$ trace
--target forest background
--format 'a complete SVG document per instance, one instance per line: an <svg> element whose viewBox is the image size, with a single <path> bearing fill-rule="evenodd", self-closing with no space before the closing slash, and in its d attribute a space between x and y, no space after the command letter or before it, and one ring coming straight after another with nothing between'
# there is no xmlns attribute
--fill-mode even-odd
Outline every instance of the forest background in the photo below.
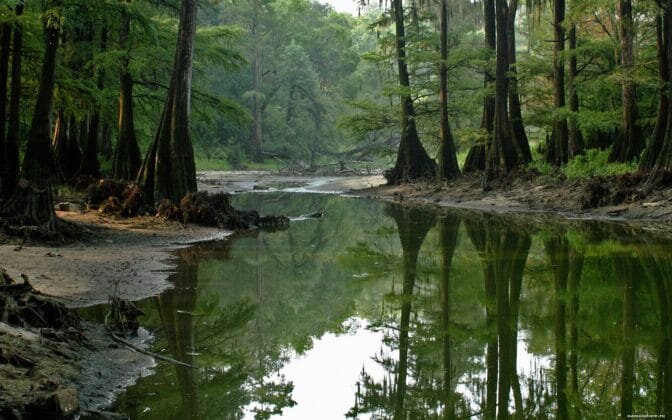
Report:
<svg viewBox="0 0 672 420"><path fill-rule="evenodd" d="M194 54L191 127L197 169L309 169L342 161L371 168L392 167L401 137L399 118L400 97L410 96L416 111L413 120L428 156L436 157L441 145L440 70L442 62L447 72L447 109L458 162L463 171L485 169L484 147L498 136L493 131L496 63L493 18L506 13L513 54L507 65L511 130L517 130L530 153L521 163L544 174L559 170L569 178L653 168L661 151L643 152L658 134L664 138L669 81L669 5L652 1L614 1L591 0L519 3L515 1L406 1L359 3L360 16L338 13L332 7L308 0L200 0ZM57 1L53 2L5 0L0 21L0 89L3 169L13 159L11 146L16 143L20 154L36 101L45 44L43 22L51 16L59 21L59 41L52 112L52 145L64 180L71 182L81 176L135 179L138 166L156 131L169 83L178 21L179 1ZM398 51L394 10L403 9L405 63L410 74L408 87L398 82ZM447 6L447 60L440 59L441 8ZM12 111L12 88L17 76L21 85L17 110ZM557 154L556 139L569 136L570 149ZM22 61L19 73L12 72L16 60ZM17 32L22 34L22 43L16 46ZM513 166L501 161L507 173Z"/></svg>

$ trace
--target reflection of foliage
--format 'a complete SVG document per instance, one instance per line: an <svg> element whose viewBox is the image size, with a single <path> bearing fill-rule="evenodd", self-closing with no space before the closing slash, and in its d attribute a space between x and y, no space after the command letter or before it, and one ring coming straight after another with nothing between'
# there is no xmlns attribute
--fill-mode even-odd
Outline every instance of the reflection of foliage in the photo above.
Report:
<svg viewBox="0 0 672 420"><path fill-rule="evenodd" d="M297 403L290 398L294 386L290 383L285 383L284 380L279 384L272 382L266 382L262 383L255 389L258 396L257 402L258 401L262 408L257 408L253 409L256 419L267 419L276 414L282 414L282 409L286 407L293 407Z"/></svg>
<svg viewBox="0 0 672 420"><path fill-rule="evenodd" d="M510 379L520 378L520 400L515 412L524 418L554 418L558 416L557 383L566 379L568 418L616 417L621 414L621 399L632 398L632 412L671 413L670 311L672 307L672 245L667 241L638 231L635 236L612 225L518 226L510 219L487 216L474 245L464 225L451 222L456 245L449 266L449 283L444 283L442 249L445 228L394 226L413 221L385 216L384 204L329 196L268 194L235 198L268 213L304 214L316 208L327 208L324 220L296 221L288 231L238 239L227 249L185 253L190 263L198 267L198 288L194 292L187 283L181 295L195 297L195 306L181 315L191 320L195 358L201 368L196 376L200 414L204 417L240 417L244 411L265 419L292 405L292 378L280 376L281 369L293 356L307 351L326 332L340 333L354 329L343 322L353 316L364 318L369 329L381 332L384 340L374 358L384 373L362 370L355 403L348 416L367 413L377 418L393 418L402 397L404 414L412 418L445 418L448 403L457 419L485 411L488 386L498 387L497 373L488 380L487 348L492 339L498 347L497 322L489 324L486 306L492 297L485 292L486 266L501 273L513 271L508 256L517 254L524 265L518 303L513 280L508 283L509 303L519 312L508 320L512 338L518 331L517 370ZM154 377L144 380L128 393L144 395L163 383L158 396L142 402L157 417L180 412L180 393L168 384L174 381L175 367L161 365ZM622 385L626 349L635 349L632 367L633 393L629 398ZM410 247L418 251L412 286L404 269L404 255ZM406 348L406 390L398 394L401 348ZM624 308L628 299L633 303L632 333L624 334ZM150 305L143 305L150 325L161 325ZM637 273L634 291L626 300L627 276ZM559 375L557 357L566 357L567 371ZM582 259L581 276L572 281L572 269ZM567 285L555 284L558 274L567 275ZM132 415L133 402L130 394L124 408ZM158 339L157 348L168 347L165 338ZM561 322L565 329L565 340L555 341L562 333ZM559 304L565 304L565 315L558 311ZM451 358L446 370L445 354Z"/></svg>

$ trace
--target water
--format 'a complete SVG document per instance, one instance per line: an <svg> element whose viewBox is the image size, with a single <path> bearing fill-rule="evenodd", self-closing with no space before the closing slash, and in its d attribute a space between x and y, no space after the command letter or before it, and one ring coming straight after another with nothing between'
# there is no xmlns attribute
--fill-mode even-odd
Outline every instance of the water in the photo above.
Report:
<svg viewBox="0 0 672 420"><path fill-rule="evenodd" d="M325 208L324 218L293 221L289 230L251 235L231 241L193 247L177 252L178 268L170 277L176 288L138 304L146 314L142 324L155 335L154 350L199 367L193 370L161 362L153 375L143 378L119 397L113 408L134 418L281 418L292 419L393 418L492 418L497 410L522 413L522 418L613 418L623 415L672 415L672 240L622 225L579 221L555 222L536 218L487 216L471 212L445 213L332 195L268 193L237 195L234 206L260 209L260 213L298 216Z"/></svg>

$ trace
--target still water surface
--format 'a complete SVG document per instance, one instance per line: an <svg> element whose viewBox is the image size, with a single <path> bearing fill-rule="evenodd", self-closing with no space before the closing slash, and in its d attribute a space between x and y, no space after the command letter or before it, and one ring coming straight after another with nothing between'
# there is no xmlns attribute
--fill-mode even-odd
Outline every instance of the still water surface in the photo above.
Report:
<svg viewBox="0 0 672 420"><path fill-rule="evenodd" d="M521 418L613 418L630 414L672 414L672 313L672 240L615 224L574 222L553 223L518 217L444 212L330 195L269 193L235 195L235 207L259 209L260 213L297 216L325 208L325 217L292 222L288 230L255 234L229 241L191 247L177 252L178 266L170 278L176 288L138 304L146 314L142 325L156 337L153 350L199 367L195 370L163 363L120 396L113 408L134 418L292 419L395 418L493 418L506 412L521 414Z"/></svg>

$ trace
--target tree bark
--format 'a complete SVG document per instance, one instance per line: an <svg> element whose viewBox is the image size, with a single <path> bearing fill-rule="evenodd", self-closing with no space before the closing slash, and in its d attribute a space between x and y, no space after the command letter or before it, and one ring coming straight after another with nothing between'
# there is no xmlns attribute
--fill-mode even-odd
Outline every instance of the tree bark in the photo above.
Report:
<svg viewBox="0 0 672 420"><path fill-rule="evenodd" d="M127 180L132 180L137 178L141 163L141 156L135 132L133 110L133 79L129 72L128 37L130 33L130 18L126 9L122 9L119 36L119 41L120 49L127 51L122 59L120 73L119 113L118 126L118 138L112 161L112 175L114 179Z"/></svg>
<svg viewBox="0 0 672 420"><path fill-rule="evenodd" d="M667 113L665 133L662 148L656 159L656 162L646 183L655 183L659 181L666 172L672 171L672 106L668 106ZM664 57L667 63L668 74L667 75L667 88L668 99L672 97L672 12L672 0L665 0L665 9L667 12L664 17L665 21L663 24L664 30L664 38L666 53Z"/></svg>
<svg viewBox="0 0 672 420"><path fill-rule="evenodd" d="M55 19L52 14L51 20L44 19L45 48L44 57L33 117L27 136L27 143L21 173L21 180L12 196L3 209L2 213L16 219L22 223L38 226L52 233L58 229L54 210L51 186L52 180L56 172L56 167L50 143L50 119L55 80L56 58L59 37L60 19ZM60 6L60 0L53 0L51 6Z"/></svg>
<svg viewBox="0 0 672 420"><path fill-rule="evenodd" d="M495 110L493 139L486 151L486 164L483 182L484 189L489 189L492 181L507 174L520 163L513 140L511 123L508 114L509 79L508 73L509 67L507 32L508 5L506 0L496 0L496 23L497 39L495 83Z"/></svg>
<svg viewBox="0 0 672 420"><path fill-rule="evenodd" d="M553 60L554 74L554 110L556 114L554 118L553 129L549 143L546 150L545 159L547 163L559 166L568 162L569 158L569 138L567 120L562 114L565 106L565 68L563 55L565 48L565 31L564 27L565 15L565 0L554 0L554 56Z"/></svg>
<svg viewBox="0 0 672 420"><path fill-rule="evenodd" d="M0 199L7 196L4 186L5 180L8 176L7 169L8 165L7 150L5 138L7 103L7 86L9 65L11 34L11 25L4 23L0 25Z"/></svg>
<svg viewBox="0 0 672 420"><path fill-rule="evenodd" d="M450 127L448 113L448 109L447 66L446 61L448 57L448 7L447 0L442 0L441 5L440 18L441 22L440 27L440 49L441 59L439 72L440 74L440 142L438 172L438 181L453 179L460 176L460 172L456 155L456 151L454 139Z"/></svg>
<svg viewBox="0 0 672 420"><path fill-rule="evenodd" d="M259 24L259 4L258 0L254 0L253 5L254 9L253 13L252 22L251 33L253 41L253 53L252 66L253 86L254 94L252 100L252 109L253 123L251 132L250 157L253 162L261 162L263 159L262 155L263 129L263 102L260 97L262 90L261 63Z"/></svg>
<svg viewBox="0 0 672 420"><path fill-rule="evenodd" d="M582 133L578 125L579 98L577 90L576 82L578 75L578 66L576 52L577 45L576 26L573 22L569 32L569 49L570 53L569 62L569 75L568 79L569 105L571 113L568 123L568 158L570 159L583 153L585 147Z"/></svg>
<svg viewBox="0 0 672 420"><path fill-rule="evenodd" d="M186 194L197 190L194 157L190 134L190 120L191 86L196 17L196 0L182 0L181 4L177 43L172 77L164 110L156 135L141 169L139 180L144 187L148 197L156 203L164 199L169 199L176 203Z"/></svg>
<svg viewBox="0 0 672 420"><path fill-rule="evenodd" d="M518 164L526 164L532 162L532 156L527 136L524 128L518 85L516 61L515 21L518 4L518 0L510 0L507 21L507 35L510 82L509 89L509 115L515 148L518 155Z"/></svg>
<svg viewBox="0 0 672 420"><path fill-rule="evenodd" d="M646 148L640 162L639 169L645 172L652 170L655 165L656 160L662 149L665 137L665 131L668 119L669 99L667 84L669 79L669 64L666 55L666 39L671 30L669 17L672 12L672 10L665 9L662 16L657 16L656 23L656 40L658 64L659 84L659 98L656 123L649 144Z"/></svg>
<svg viewBox="0 0 672 420"><path fill-rule="evenodd" d="M101 117L100 106L96 103L90 120L89 129L84 150L84 154L80 174L97 178L101 178L100 165L98 157L98 149ZM93 71L93 76L97 78L97 90L102 93L104 86L104 68L99 68ZM106 26L101 29L100 42L100 48L101 52L107 51L108 29Z"/></svg>
<svg viewBox="0 0 672 420"><path fill-rule="evenodd" d="M482 119L480 128L487 133L487 143L491 142L494 122L494 113L495 105L494 96L488 92L496 80L487 66L484 77L484 86L486 94L484 98ZM489 52L491 57L495 56L496 44L495 0L483 0L484 14L485 47ZM485 160L486 144L478 144L471 147L466 158L463 168L463 173L472 172L485 169Z"/></svg>
<svg viewBox="0 0 672 420"><path fill-rule="evenodd" d="M401 0L393 0L393 4L396 35L396 49L399 83L404 92L401 96L401 137L395 167L385 173L388 184L396 184L421 179L435 179L437 170L436 164L428 155L419 138L415 121L415 111L412 98L408 90L410 86L410 79L406 62L406 45L403 8Z"/></svg>
<svg viewBox="0 0 672 420"><path fill-rule="evenodd" d="M632 77L635 62L634 51L634 25L631 0L620 0L618 10L621 23L620 27L621 55L621 61L623 73L622 90L622 114L621 129L609 156L608 162L628 162L638 158L645 146L641 129L637 124L638 112L637 104L636 85Z"/></svg>
<svg viewBox="0 0 672 420"><path fill-rule="evenodd" d="M10 96L8 121L6 143L5 142L6 169L4 179L3 190L6 197L12 196L19 178L20 164L19 148L20 122L21 77L23 41L23 32L21 22L16 22L14 29L12 47L12 60ZM24 2L19 2L16 7L15 12L17 17L23 14L24 6Z"/></svg>
<svg viewBox="0 0 672 420"><path fill-rule="evenodd" d="M65 181L71 180L76 174L82 162L82 152L79 143L79 139L84 131L82 124L86 124L86 120L79 124L74 115L67 117L63 114L63 110L61 108L58 113L58 119L54 130L52 143L56 160L58 164L58 173L63 175Z"/></svg>

